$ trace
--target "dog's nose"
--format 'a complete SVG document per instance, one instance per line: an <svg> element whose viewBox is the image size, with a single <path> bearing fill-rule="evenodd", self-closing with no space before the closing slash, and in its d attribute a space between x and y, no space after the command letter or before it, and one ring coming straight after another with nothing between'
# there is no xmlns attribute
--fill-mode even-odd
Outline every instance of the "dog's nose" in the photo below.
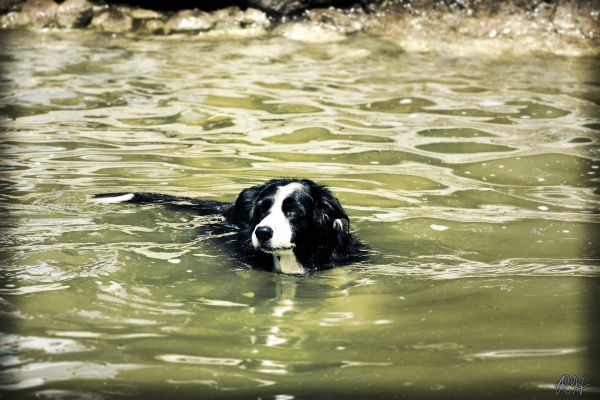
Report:
<svg viewBox="0 0 600 400"><path fill-rule="evenodd" d="M273 231L270 227L266 226L260 226L255 229L255 234L258 239L263 242L267 241L268 240L272 237L273 233Z"/></svg>

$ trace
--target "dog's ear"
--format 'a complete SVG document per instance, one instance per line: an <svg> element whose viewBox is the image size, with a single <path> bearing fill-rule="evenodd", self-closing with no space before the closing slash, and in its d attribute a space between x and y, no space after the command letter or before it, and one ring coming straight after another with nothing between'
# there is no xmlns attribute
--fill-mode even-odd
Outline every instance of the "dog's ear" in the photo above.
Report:
<svg viewBox="0 0 600 400"><path fill-rule="evenodd" d="M338 200L334 197L328 189L319 186L317 196L313 196L316 200L315 215L315 220L320 227L322 232L328 235L328 239L333 241L334 247L336 251L343 251L347 246L350 235L350 224L349 219Z"/></svg>
<svg viewBox="0 0 600 400"><path fill-rule="evenodd" d="M335 231L342 235L347 236L349 235L349 227L350 229L349 219L345 218L338 218L333 221L333 226Z"/></svg>
<svg viewBox="0 0 600 400"><path fill-rule="evenodd" d="M259 192L259 186L255 186L243 190L239 195L228 217L231 220L236 223L249 224L252 219L253 210L254 206L254 202Z"/></svg>

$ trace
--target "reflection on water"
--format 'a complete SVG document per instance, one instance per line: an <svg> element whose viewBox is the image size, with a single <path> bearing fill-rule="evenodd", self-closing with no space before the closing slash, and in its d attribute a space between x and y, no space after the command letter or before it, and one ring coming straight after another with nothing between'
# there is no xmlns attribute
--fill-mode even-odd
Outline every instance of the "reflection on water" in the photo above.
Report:
<svg viewBox="0 0 600 400"><path fill-rule="evenodd" d="M1 119L2 185L2 320L0 388L12 396L105 398L157 396L177 390L181 397L216 396L294 398L317 393L355 397L400 394L408 396L498 394L498 398L548 396L562 374L589 375L585 298L598 288L598 158L596 154L598 89L593 59L535 58L498 61L405 53L391 43L360 35L342 42L314 44L272 38L241 42L211 42L169 37L135 38L55 33L3 33ZM197 234L215 219L149 207L89 203L92 193L141 189L231 202L241 189L276 176L302 176L329 185L350 213L353 229L372 249L368 262L302 278L252 270L215 245L214 237Z"/></svg>

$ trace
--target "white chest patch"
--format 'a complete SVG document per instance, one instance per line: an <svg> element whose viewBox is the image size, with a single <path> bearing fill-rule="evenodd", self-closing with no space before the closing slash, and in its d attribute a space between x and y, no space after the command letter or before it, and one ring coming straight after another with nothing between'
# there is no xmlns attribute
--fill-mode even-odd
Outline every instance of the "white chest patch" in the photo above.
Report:
<svg viewBox="0 0 600 400"><path fill-rule="evenodd" d="M304 274L306 271L302 266L297 260L292 250L280 252L273 254L274 269L278 272L288 274Z"/></svg>

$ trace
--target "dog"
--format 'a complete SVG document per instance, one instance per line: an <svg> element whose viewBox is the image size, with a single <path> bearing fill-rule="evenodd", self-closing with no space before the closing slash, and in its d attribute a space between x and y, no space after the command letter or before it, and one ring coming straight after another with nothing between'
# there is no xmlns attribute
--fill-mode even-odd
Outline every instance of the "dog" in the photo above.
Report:
<svg viewBox="0 0 600 400"><path fill-rule="evenodd" d="M98 194L94 196L96 202L105 203L125 202L142 204L155 203L182 210L190 210L202 215L221 215L223 219L220 228L229 229L235 232L235 243L246 260L252 265L287 274L303 274L363 260L366 256L367 249L350 230L350 220L340 203L327 188L307 179L282 179L272 179L264 184L244 189L233 203L194 199L154 193L116 193Z"/></svg>

